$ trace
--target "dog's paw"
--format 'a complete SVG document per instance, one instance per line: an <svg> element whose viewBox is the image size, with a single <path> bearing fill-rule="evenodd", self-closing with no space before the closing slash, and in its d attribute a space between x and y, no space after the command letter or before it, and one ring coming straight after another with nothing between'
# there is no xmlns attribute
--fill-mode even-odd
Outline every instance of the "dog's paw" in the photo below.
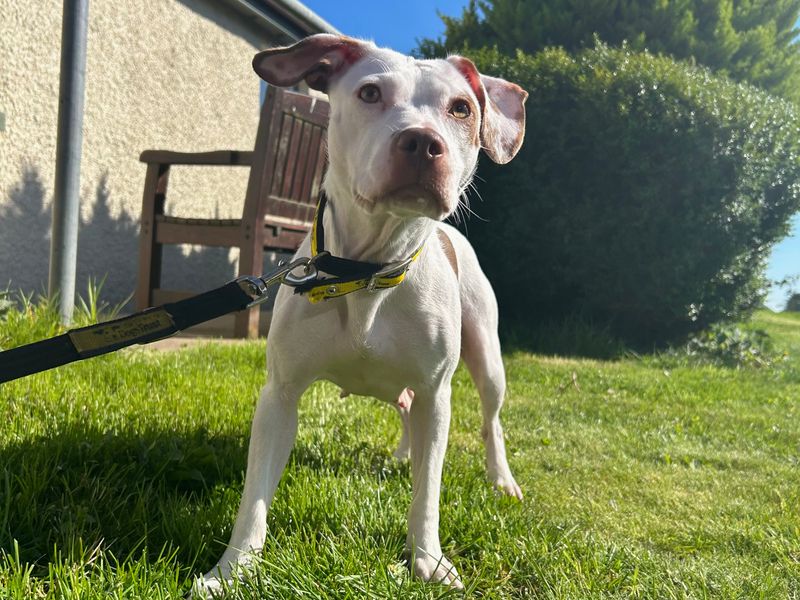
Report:
<svg viewBox="0 0 800 600"><path fill-rule="evenodd" d="M394 451L393 455L395 458L402 461L410 459L410 451L409 447L407 443L402 443L402 441Z"/></svg>
<svg viewBox="0 0 800 600"><path fill-rule="evenodd" d="M189 600L208 600L221 598L224 592L224 587L222 581L215 575L209 573L201 577L197 577L194 581L192 586L187 596Z"/></svg>
<svg viewBox="0 0 800 600"><path fill-rule="evenodd" d="M414 576L428 582L445 584L456 589L465 589L454 566L446 557L440 556L438 559L428 554L424 556L415 556L413 560L411 571Z"/></svg>
<svg viewBox="0 0 800 600"><path fill-rule="evenodd" d="M235 590L237 585L251 574L251 568L252 556L246 555L238 562L233 564L226 562L227 568L220 564L204 575L195 579L187 597L193 600L208 600L224 598L229 592Z"/></svg>
<svg viewBox="0 0 800 600"><path fill-rule="evenodd" d="M523 495L520 487L516 482L513 476L509 473L509 475L492 477L492 483L496 489L506 495L516 498L521 501L523 500Z"/></svg>
<svg viewBox="0 0 800 600"><path fill-rule="evenodd" d="M506 495L516 498L521 501L523 500L523 495L520 487L516 482L514 477L510 470L507 466L498 465L493 467L490 462L487 466L487 478L497 490Z"/></svg>

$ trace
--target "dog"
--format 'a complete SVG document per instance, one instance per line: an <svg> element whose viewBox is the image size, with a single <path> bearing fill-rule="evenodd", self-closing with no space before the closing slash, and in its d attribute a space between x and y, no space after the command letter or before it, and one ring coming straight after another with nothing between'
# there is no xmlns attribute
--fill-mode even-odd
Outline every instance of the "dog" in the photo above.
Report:
<svg viewBox="0 0 800 600"><path fill-rule="evenodd" d="M265 50L254 57L253 68L269 85L294 86L304 80L309 87L328 94L331 106L328 139L329 166L322 187L327 201L320 225L325 231L325 250L337 257L403 269L400 283L381 289L363 289L317 302L282 285L277 295L268 340L268 381L262 390L253 420L243 495L229 544L215 568L195 582L195 592L215 592L241 568L246 568L265 542L267 512L296 438L298 399L314 380L327 379L348 392L375 397L395 405L403 417L404 431L396 456L410 455L413 495L409 510L406 549L412 574L424 580L464 587L452 563L442 553L438 531L440 486L450 419L451 379L462 357L473 379L481 398L488 479L501 491L522 500L522 494L508 465L499 415L505 392L505 376L497 330L498 312L495 296L466 238L442 220L453 214L473 177L481 148L494 163L508 163L520 150L524 133L526 91L513 83L480 74L471 60L458 56L434 60L417 60L366 41L320 33L290 46ZM316 241L313 234L302 243L296 257L310 257Z"/></svg>

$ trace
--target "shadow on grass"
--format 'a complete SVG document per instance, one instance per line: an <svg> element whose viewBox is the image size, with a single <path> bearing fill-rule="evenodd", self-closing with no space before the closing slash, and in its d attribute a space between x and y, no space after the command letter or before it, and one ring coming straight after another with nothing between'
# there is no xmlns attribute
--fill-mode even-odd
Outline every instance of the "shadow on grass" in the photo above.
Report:
<svg viewBox="0 0 800 600"><path fill-rule="evenodd" d="M213 566L230 534L241 493L248 443L246 436L213 435L203 429L189 432L155 431L140 433L129 431L104 431L92 428L78 427L0 448L0 549L13 554L17 542L21 562L35 565L35 574L46 575L47 565L58 555L79 556L85 548L100 546L121 559L144 552L152 561L173 551L180 566L195 569ZM379 479L408 476L408 468L396 464L387 469L392 460L387 450L363 444L346 455L298 440L289 462L293 470L305 468L344 476L357 470Z"/></svg>
<svg viewBox="0 0 800 600"><path fill-rule="evenodd" d="M213 507L215 487L238 487L246 455L245 439L240 437L212 436L201 430L187 434L159 431L141 433L104 431L92 428L76 427L49 436L9 445L0 450L0 497L5 499L0 508L0 548L9 550L17 539L21 560L32 563L46 563L56 547L62 552L69 552L81 544L86 547L101 543L119 557L141 550L142 542L156 557L162 548L180 547L179 560L193 560L198 547L183 547L187 539L180 537L188 522Z"/></svg>

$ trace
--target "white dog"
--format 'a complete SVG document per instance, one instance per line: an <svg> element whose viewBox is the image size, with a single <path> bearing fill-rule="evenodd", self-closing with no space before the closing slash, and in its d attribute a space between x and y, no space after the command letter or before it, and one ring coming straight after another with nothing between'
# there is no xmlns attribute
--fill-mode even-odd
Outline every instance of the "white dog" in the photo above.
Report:
<svg viewBox="0 0 800 600"><path fill-rule="evenodd" d="M265 542L267 513L296 437L298 400L313 381L326 378L349 392L372 396L397 406L404 418L405 431L398 454L410 451L413 497L408 514L407 548L412 573L423 579L463 587L453 565L442 554L438 532L440 483L450 420L451 378L462 356L474 380L482 402L488 478L507 495L523 497L508 465L499 415L505 392L505 377L497 331L498 315L495 297L466 238L440 221L453 213L473 176L480 148L497 164L510 161L523 143L526 92L515 84L480 74L469 60L455 55L445 60L417 60L360 40L324 34L309 37L292 46L259 52L253 62L256 72L271 85L292 86L304 79L310 87L328 93L331 109L328 137L329 166L323 187L327 200L319 231L305 240L296 256L308 256L322 251L320 238L324 230L324 250L337 257L386 267L357 292L338 282L300 295L283 286L278 294L268 338L268 383L263 388L253 421L244 492L230 542L217 566L196 583L195 591L213 591L240 566L245 566Z"/></svg>

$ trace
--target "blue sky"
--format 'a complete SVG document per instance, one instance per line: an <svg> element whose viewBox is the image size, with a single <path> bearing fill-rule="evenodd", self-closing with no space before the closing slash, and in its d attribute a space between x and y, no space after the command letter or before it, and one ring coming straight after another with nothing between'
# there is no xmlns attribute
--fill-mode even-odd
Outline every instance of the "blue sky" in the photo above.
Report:
<svg viewBox="0 0 800 600"><path fill-rule="evenodd" d="M437 15L437 10L444 14L453 16L460 15L468 0L407 0L403 2L339 0L302 0L304 4L345 34L373 40L379 45L389 47L402 52L407 52L416 47L416 38L437 37L443 34L444 27Z"/></svg>
<svg viewBox="0 0 800 600"><path fill-rule="evenodd" d="M774 248L767 271L767 276L773 280L780 280L789 276L795 276L800 277L800 215L796 215L792 221L792 230L787 238L780 243ZM788 290L784 289L772 289L767 299L767 304L770 308L780 310L785 306ZM793 284L793 291L800 292L800 279Z"/></svg>
<svg viewBox="0 0 800 600"><path fill-rule="evenodd" d="M437 37L443 34L444 27L437 15L437 10L445 15L458 16L468 0L408 0L404 2L367 2L351 0L303 0L303 3L345 34L374 40L379 45L391 47L399 51L407 52L416 47L416 38ZM776 246L770 259L767 275L771 280L779 280L792 275L800 275L800 214L793 219L792 232L789 237ZM772 289L767 299L767 305L774 309L782 309L785 303L787 290ZM800 292L800 281L793 287Z"/></svg>

